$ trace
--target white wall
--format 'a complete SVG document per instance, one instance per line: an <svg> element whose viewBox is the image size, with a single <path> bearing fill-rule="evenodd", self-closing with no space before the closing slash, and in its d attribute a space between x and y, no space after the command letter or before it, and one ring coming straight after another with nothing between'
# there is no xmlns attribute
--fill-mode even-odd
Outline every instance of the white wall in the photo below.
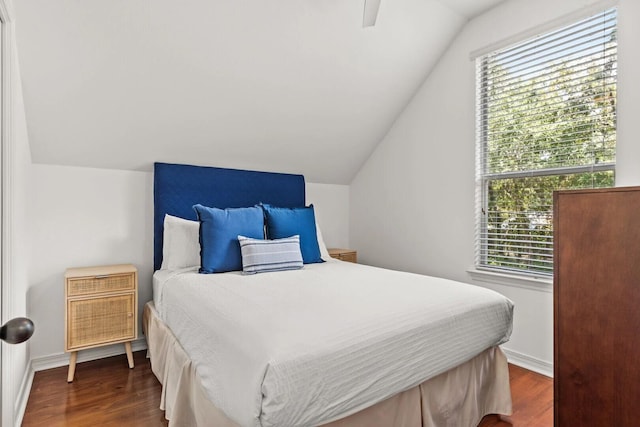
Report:
<svg viewBox="0 0 640 427"><path fill-rule="evenodd" d="M30 285L28 294L29 312L37 326L38 334L32 338L31 353L36 370L65 363L64 348L64 299L63 274L67 267L123 263L131 263L137 266L139 273L139 314L146 302L152 299L151 279L153 267L153 208L152 195L153 173L141 172L32 164L31 169L32 188L29 213L31 253L29 261L30 271ZM347 186L308 183L307 188L307 201L315 204L319 222L327 244L336 246L348 245L348 208L349 198ZM123 352L122 346L106 350Z"/></svg>
<svg viewBox="0 0 640 427"><path fill-rule="evenodd" d="M475 63L469 59L471 52L589 7L595 2L587 0L539 1L511 0L469 22L455 40L351 184L350 224L351 244L358 251L361 262L472 282L467 270L474 264L475 112ZM640 147L637 136L640 132L640 122L636 118L640 110L640 54L636 46L640 38L637 23L640 18L640 2L626 1L619 7L619 117L617 183L621 185L640 184ZM543 370L550 370L553 358L553 300L550 288L535 290L504 285L475 282L492 288L511 298L516 305L513 336L505 347Z"/></svg>
<svg viewBox="0 0 640 427"><path fill-rule="evenodd" d="M621 1L619 8L619 32L618 36L619 48L618 71L619 75L618 92L618 138L617 153L616 186L640 185L640 143L638 137L640 126L638 115L640 111L640 64L640 52L637 47L640 42L640 27L638 23L640 19L640 1Z"/></svg>
<svg viewBox="0 0 640 427"><path fill-rule="evenodd" d="M35 164L31 166L33 187L30 199L31 234L30 281L28 296L29 312L37 326L39 333L32 338L31 348L32 358L37 359L44 356L52 357L64 353L64 282L63 275L66 268L107 264L132 263L139 268L139 314L144 303L152 298L151 287L153 226L152 199L152 173L41 165Z"/></svg>
<svg viewBox="0 0 640 427"><path fill-rule="evenodd" d="M314 204L314 210L316 215L316 219L320 227L326 247L349 248L349 186L342 185L307 183L306 188L306 196L307 204Z"/></svg>

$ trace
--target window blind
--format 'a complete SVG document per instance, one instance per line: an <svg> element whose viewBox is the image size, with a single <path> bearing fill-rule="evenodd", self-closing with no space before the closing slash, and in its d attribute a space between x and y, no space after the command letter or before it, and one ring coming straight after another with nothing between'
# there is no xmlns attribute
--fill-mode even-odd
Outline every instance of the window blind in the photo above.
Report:
<svg viewBox="0 0 640 427"><path fill-rule="evenodd" d="M534 274L550 275L553 271L552 195L554 190L614 186L616 140L617 10L613 8L565 27L483 56L476 59L477 121L476 186L476 267Z"/></svg>

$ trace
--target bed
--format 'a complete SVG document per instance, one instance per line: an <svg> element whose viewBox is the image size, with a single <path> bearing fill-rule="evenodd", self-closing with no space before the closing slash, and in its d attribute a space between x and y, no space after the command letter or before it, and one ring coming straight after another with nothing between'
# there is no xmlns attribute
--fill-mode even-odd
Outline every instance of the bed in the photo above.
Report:
<svg viewBox="0 0 640 427"><path fill-rule="evenodd" d="M298 270L249 275L236 271L217 274L199 274L195 267L163 268L164 228L165 214L195 221L194 203L221 208L254 206L259 203L285 207L305 206L305 185L303 176L159 163L155 165L154 188L154 300L144 307L143 324L153 372L162 384L161 407L172 426L272 426L476 426L485 414L512 414L507 361L499 346L510 337L513 306L509 300L487 289L448 280L331 260L323 250L323 263L306 264ZM319 248L325 245L318 233Z"/></svg>

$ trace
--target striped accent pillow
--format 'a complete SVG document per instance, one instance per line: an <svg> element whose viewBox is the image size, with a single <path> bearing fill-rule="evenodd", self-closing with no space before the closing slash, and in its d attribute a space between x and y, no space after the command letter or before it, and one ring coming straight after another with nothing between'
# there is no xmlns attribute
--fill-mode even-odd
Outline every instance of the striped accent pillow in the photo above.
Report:
<svg viewBox="0 0 640 427"><path fill-rule="evenodd" d="M300 247L300 238L298 234L291 237L272 240L263 240L250 238L239 235L238 240L240 245L242 257L243 271L246 274L252 274L266 272L299 269L303 267L303 260Z"/></svg>

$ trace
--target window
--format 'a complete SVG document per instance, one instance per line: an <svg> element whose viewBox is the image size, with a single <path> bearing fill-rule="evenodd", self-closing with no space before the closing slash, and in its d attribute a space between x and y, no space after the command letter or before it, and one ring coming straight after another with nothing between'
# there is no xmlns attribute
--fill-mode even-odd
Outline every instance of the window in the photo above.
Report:
<svg viewBox="0 0 640 427"><path fill-rule="evenodd" d="M552 194L554 190L605 187L614 186L616 135L616 84L617 76L616 9L612 9L561 29L477 58L477 130L476 203L477 209L476 268L537 275L551 275L553 270Z"/></svg>

